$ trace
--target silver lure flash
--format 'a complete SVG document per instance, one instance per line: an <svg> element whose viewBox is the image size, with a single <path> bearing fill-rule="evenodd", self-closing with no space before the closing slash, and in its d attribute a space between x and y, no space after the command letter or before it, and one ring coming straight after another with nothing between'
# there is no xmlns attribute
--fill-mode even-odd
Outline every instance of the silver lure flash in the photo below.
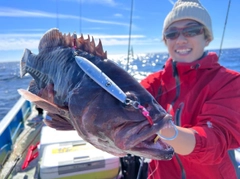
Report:
<svg viewBox="0 0 240 179"><path fill-rule="evenodd" d="M92 79L109 93L123 103L126 103L127 96L126 95L112 80L95 65L91 62L85 58L80 56L76 56L75 59L79 67Z"/></svg>

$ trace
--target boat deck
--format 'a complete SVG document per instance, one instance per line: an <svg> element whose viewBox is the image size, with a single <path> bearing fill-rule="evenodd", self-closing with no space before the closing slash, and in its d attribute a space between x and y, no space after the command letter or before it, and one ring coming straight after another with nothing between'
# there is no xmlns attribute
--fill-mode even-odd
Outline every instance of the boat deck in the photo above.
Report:
<svg viewBox="0 0 240 179"><path fill-rule="evenodd" d="M33 123L27 122L31 119L37 115L37 111L33 108L31 114L27 119L24 124L24 129L21 133L17 139L12 152L3 167L0 174L0 179L13 179L38 178L38 157L33 160L28 166L25 170L22 170L22 166L24 162L28 149L31 145L35 145L39 142L40 138L41 129L44 124L43 122Z"/></svg>

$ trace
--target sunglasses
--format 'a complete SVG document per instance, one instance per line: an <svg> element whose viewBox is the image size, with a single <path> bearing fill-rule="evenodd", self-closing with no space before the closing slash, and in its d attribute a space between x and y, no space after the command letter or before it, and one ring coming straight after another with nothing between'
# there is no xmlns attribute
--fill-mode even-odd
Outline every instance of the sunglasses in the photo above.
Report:
<svg viewBox="0 0 240 179"><path fill-rule="evenodd" d="M177 39L180 35L180 33L185 37L193 37L204 33L204 29L203 26L199 26L200 25L196 26L192 26L183 28L180 28L168 30L164 33L165 38L168 39L173 40Z"/></svg>

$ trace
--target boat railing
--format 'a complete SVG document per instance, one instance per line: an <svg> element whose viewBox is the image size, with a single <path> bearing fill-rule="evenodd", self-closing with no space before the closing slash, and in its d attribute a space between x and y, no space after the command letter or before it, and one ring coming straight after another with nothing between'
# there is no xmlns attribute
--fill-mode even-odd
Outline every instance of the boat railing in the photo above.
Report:
<svg viewBox="0 0 240 179"><path fill-rule="evenodd" d="M31 114L32 108L31 110L32 105L30 102L21 97L8 113L5 116L0 122L0 170L7 159L12 150L14 144L19 134L23 131L24 127L24 120Z"/></svg>

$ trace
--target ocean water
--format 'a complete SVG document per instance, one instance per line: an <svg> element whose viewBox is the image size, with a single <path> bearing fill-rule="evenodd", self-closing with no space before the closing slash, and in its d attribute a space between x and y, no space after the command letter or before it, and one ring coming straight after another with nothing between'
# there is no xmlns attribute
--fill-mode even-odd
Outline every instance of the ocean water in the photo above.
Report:
<svg viewBox="0 0 240 179"><path fill-rule="evenodd" d="M0 62L0 121L4 117L13 106L20 97L17 90L21 88L23 89L27 89L29 82L33 79L28 75L21 78L20 75L20 62ZM163 66L168 57L168 53L148 53L150 54L135 55L129 59L129 64L128 69L129 73L133 76L139 81L149 74L156 71L160 70ZM240 48L233 49L223 49L219 61L220 64L226 67L234 70L240 72ZM125 55L116 57L109 58L117 63L125 69L127 65L127 60ZM217 50L210 50L215 51L218 55L219 51Z"/></svg>

